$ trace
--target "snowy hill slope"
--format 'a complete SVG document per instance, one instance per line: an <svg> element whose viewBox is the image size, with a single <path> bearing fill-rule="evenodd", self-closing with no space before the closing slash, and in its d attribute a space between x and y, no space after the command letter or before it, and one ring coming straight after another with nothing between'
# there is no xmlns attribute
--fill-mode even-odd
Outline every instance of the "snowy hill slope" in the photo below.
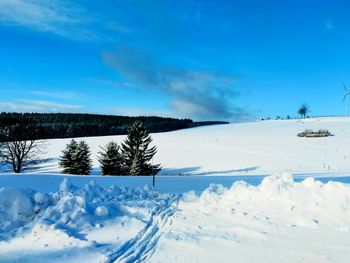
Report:
<svg viewBox="0 0 350 263"><path fill-rule="evenodd" d="M158 148L158 154L154 162L160 162L164 168L162 173L170 176L157 176L157 191L147 186L151 184L151 177L137 177L65 176L53 174L59 172L58 157L68 140L48 140L47 154L41 159L49 158L50 162L42 162L36 169L21 175L0 174L0 262L236 262L308 262L326 262L347 263L350 256L350 184L329 181L349 182L350 166L350 118L323 118L305 120L271 121L214 126L152 135ZM306 139L297 137L297 133L307 129L328 129L335 137ZM90 144L94 158L100 147L111 140L122 141L124 136L84 138ZM302 173L320 178L323 182L310 178L304 179ZM98 164L95 158L93 174L99 174ZM261 175L276 174L271 176L252 176L256 174ZM173 176L178 174L196 176Z"/></svg>
<svg viewBox="0 0 350 263"><path fill-rule="evenodd" d="M165 133L151 134L158 149L158 153L153 161L162 165L163 169L161 174L177 175L182 174L204 175L208 174L213 175L266 175L286 171L292 173L350 173L350 118L314 118L303 121L293 120L267 121L202 127ZM49 158L49 162L43 162L34 173L50 172L59 173L58 160L62 150L70 139L55 139L47 141L47 152L41 159ZM100 173L96 156L100 146L104 146L107 142L114 140L120 143L126 136L108 136L104 137L94 137L84 138L91 148L94 161L94 169L92 173L96 175ZM298 138L296 134L306 129L327 129L336 136L324 138Z"/></svg>

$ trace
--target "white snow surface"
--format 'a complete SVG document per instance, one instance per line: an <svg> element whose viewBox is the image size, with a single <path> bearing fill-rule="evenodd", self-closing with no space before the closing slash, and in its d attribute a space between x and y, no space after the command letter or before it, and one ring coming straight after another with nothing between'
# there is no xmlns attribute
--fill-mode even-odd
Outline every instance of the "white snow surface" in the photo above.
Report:
<svg viewBox="0 0 350 263"><path fill-rule="evenodd" d="M282 172L297 173L350 173L350 118L315 118L303 120L276 120L223 125L206 126L164 133L158 133L152 134L153 144L157 146L158 152L152 162L161 163L162 167L161 175L269 175ZM70 139L54 139L46 141L47 149L41 159L47 161L38 165L34 171L26 171L30 173L60 173L61 170L58 165L58 159ZM92 150L93 166L92 174L96 175L100 174L99 164L96 156L101 146L105 146L111 140L121 143L126 136L83 137ZM296 135L306 129L327 129L335 136L324 138L300 138Z"/></svg>
<svg viewBox="0 0 350 263"><path fill-rule="evenodd" d="M148 187L133 189L113 186L102 188L93 181L82 187L76 187L70 183L68 178L63 180L59 191L48 194L27 190L0 188L0 262L344 262L348 262L350 255L350 185L336 182L321 183L310 177L300 182L295 182L290 174L268 176L257 186L252 186L243 181L236 182L229 188L214 183L199 195L193 191L182 194L166 194L157 192Z"/></svg>
<svg viewBox="0 0 350 263"><path fill-rule="evenodd" d="M218 185L213 185L198 196L193 193L186 193L178 204L178 211L172 219L172 224L167 227L159 241L157 249L152 258L152 262L300 262L348 262L350 254L350 237L349 233L350 221L350 186L331 182L323 184L311 178L305 180L301 183L295 183L290 175L278 175L265 178L261 184L256 187L248 185L244 182L238 182L228 189ZM169 251L178 251L178 253L169 253Z"/></svg>
<svg viewBox="0 0 350 263"><path fill-rule="evenodd" d="M126 244L137 237L139 233L148 229L153 222L154 218L167 209L171 210L174 202L180 197L172 194L160 194L151 190L148 186L133 189L111 186L107 188L101 188L93 181L80 188L74 187L67 178L62 181L59 191L48 194L44 194L30 190L20 190L12 188L0 188L0 262L107 262ZM145 255L138 251L133 257L143 259Z"/></svg>
<svg viewBox="0 0 350 263"><path fill-rule="evenodd" d="M93 176L59 176L58 158L69 139L48 140L46 152L41 158L48 161L40 163L35 169L18 176L8 173L0 174L0 262L267 262L350 262L350 184L331 181L348 182L350 171L350 118L316 118L306 120L270 121L203 127L167 133L151 134L159 151L153 162L162 164L163 172L157 179L156 190L149 186L152 182L150 177L101 177L95 153L110 140L121 142L126 136L113 136L84 138L90 146L94 160ZM334 136L326 138L300 138L295 135L306 129L328 129ZM209 184L218 181L222 184Z"/></svg>

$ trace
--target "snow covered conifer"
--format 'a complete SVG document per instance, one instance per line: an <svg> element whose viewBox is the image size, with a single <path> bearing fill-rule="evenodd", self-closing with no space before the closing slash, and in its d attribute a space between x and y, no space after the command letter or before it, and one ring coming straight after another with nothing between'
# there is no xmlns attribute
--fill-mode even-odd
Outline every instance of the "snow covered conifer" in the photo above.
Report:
<svg viewBox="0 0 350 263"><path fill-rule="evenodd" d="M136 121L130 129L129 129L127 138L122 144L122 153L127 174L134 175L150 175L157 174L160 170L160 164L152 165L150 162L154 155L156 154L157 150L155 146L149 148L149 145L152 141L152 139L148 132L144 127L142 121Z"/></svg>
<svg viewBox="0 0 350 263"><path fill-rule="evenodd" d="M91 168L90 150L87 144L83 141L80 141L78 144L73 138L70 143L67 145L65 151L64 149L60 158L59 164L63 169L62 173L68 174L89 175Z"/></svg>
<svg viewBox="0 0 350 263"><path fill-rule="evenodd" d="M122 156L120 152L120 148L117 143L113 142L109 142L106 146L107 147L101 147L101 151L99 153L98 160L99 160L103 175L120 175L124 174L123 165L123 160Z"/></svg>

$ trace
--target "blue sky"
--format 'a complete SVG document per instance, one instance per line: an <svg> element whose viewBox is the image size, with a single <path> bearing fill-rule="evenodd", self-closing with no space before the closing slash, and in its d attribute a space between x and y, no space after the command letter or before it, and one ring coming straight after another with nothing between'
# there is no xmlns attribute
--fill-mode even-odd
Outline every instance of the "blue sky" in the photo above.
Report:
<svg viewBox="0 0 350 263"><path fill-rule="evenodd" d="M305 102L310 105L311 115L343 115L345 111L342 83L350 85L350 3L346 1L299 0L293 1L232 1L156 0L152 1L136 0L83 1L59 0L0 0L0 111L37 112L83 112L130 115L153 115L191 118L195 120L243 120L272 116L295 116L299 106Z"/></svg>

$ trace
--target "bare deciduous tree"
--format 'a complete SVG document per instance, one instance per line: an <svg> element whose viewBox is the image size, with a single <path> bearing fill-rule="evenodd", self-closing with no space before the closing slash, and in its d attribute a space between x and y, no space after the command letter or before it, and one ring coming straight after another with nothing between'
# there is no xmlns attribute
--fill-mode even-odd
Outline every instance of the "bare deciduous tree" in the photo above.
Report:
<svg viewBox="0 0 350 263"><path fill-rule="evenodd" d="M38 127L32 124L28 124L20 125L16 124L9 126L0 128L1 141L0 144L0 159L3 163L11 165L14 172L19 173L24 169L35 163L37 158L40 153L43 153L44 146L43 142L36 139L36 135L38 130Z"/></svg>
<svg viewBox="0 0 350 263"><path fill-rule="evenodd" d="M305 103L301 105L298 111L298 114L302 115L300 116L305 119L307 114L310 112L310 108L309 108L308 104Z"/></svg>

